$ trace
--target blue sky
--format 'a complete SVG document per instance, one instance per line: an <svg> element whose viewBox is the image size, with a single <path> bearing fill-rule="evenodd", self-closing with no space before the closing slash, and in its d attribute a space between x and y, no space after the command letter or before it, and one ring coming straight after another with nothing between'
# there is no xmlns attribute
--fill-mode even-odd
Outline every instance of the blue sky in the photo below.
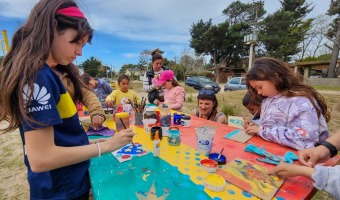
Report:
<svg viewBox="0 0 340 200"><path fill-rule="evenodd" d="M139 54L144 50L152 50L158 47L165 52L163 56L171 60L175 58L179 58L182 52L189 49L189 45L190 35L189 30L192 24L201 19L205 21L213 18L213 23L220 23L225 19L222 15L222 10L226 8L233 0L161 0L157 1L153 0L111 0L88 0L84 1L78 1L79 5L84 12L90 23L95 30L95 34L91 45L86 45L83 50L83 55L75 60L79 64L91 56L98 58L104 65L113 66L115 71L119 70L122 65L127 64L137 64L139 59ZM0 0L0 30L6 30L10 40L15 30L26 20L31 9L38 0ZM324 14L329 7L330 0L307 0L316 6L309 16L314 17L320 14ZM279 0L265 0L265 8L269 14L280 8ZM247 3L253 1L241 0L241 2Z"/></svg>

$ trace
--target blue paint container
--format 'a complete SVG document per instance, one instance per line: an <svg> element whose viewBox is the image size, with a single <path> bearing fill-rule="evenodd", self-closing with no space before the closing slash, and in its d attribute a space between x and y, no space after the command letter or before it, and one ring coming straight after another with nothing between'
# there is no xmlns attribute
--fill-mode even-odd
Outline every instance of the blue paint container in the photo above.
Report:
<svg viewBox="0 0 340 200"><path fill-rule="evenodd" d="M178 125L182 124L181 123L182 115L174 113L173 118L173 124Z"/></svg>
<svg viewBox="0 0 340 200"><path fill-rule="evenodd" d="M209 159L215 160L218 164L218 165L222 165L226 164L226 158L225 156L221 154L221 156L219 153L210 153L209 155ZM220 157L218 156L220 155Z"/></svg>

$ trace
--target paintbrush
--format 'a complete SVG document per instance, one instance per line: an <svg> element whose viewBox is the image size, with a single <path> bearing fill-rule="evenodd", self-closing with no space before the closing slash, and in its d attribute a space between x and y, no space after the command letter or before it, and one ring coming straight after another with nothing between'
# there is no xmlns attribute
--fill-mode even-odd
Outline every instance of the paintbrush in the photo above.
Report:
<svg viewBox="0 0 340 200"><path fill-rule="evenodd" d="M219 161L221 156L224 149L223 147L217 159L217 161Z"/></svg>
<svg viewBox="0 0 340 200"><path fill-rule="evenodd" d="M146 100L148 99L144 98L144 102L142 104L142 109L144 110L146 104Z"/></svg>
<svg viewBox="0 0 340 200"><path fill-rule="evenodd" d="M121 117L120 120L124 128L125 130L126 128L126 127ZM131 141L132 146L133 144L133 148L135 148L135 146L133 142Z"/></svg>
<svg viewBox="0 0 340 200"><path fill-rule="evenodd" d="M134 109L135 113L139 113L138 112L133 103L131 99L128 98L129 103L130 103L132 108Z"/></svg>
<svg viewBox="0 0 340 200"><path fill-rule="evenodd" d="M258 112L257 110L253 116L252 121L254 120Z"/></svg>

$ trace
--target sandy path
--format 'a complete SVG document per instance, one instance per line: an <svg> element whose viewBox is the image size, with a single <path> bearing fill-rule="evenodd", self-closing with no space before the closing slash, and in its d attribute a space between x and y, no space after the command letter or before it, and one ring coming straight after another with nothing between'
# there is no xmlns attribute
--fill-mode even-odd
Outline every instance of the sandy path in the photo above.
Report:
<svg viewBox="0 0 340 200"><path fill-rule="evenodd" d="M0 153L1 157L0 166L0 199L29 199L29 188L27 180L27 170L24 164L23 159L23 152L21 139L19 133L18 128L16 131L9 133L4 134L0 134ZM6 123L0 121L0 127L6 126Z"/></svg>

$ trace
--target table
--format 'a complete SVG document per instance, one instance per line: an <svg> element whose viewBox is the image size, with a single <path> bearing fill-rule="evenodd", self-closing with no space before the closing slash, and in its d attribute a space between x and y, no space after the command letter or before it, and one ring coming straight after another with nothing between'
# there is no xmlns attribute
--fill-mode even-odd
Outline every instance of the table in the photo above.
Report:
<svg viewBox="0 0 340 200"><path fill-rule="evenodd" d="M223 154L227 157L227 162L237 158L242 158L271 169L274 165L259 162L255 159L260 156L243 151L246 144L252 144L263 147L270 152L279 155L283 155L288 150L297 153L293 149L280 146L280 145L268 142L256 135L245 144L240 143L222 138L225 134L237 129L232 127L192 116L192 126L188 128L184 127L178 126L182 134L180 146L172 146L168 145L166 136L161 142L160 156L155 158L152 153L145 156L120 163L110 153L91 159L91 164L89 169L93 193L95 200L114 199L165 199L169 200L174 199L178 200L185 199L197 199L201 200L208 199L258 199L257 197L227 182L226 186L222 192L214 192L204 188L203 183L205 177L209 174L201 168L199 163L201 159L208 158L196 151L196 137L194 128L206 125L213 125L217 127L212 152L219 152L224 148ZM287 179L276 194L275 199L279 200L288 199L309 199L314 195L317 190L312 186L312 181L304 177L293 177ZM143 126L135 126L131 126L136 134L133 141L141 144L152 152L153 144L150 138L150 134L145 133ZM340 157L337 156L327 161L326 165L333 166L339 161ZM90 136L90 140L96 138L95 136Z"/></svg>

